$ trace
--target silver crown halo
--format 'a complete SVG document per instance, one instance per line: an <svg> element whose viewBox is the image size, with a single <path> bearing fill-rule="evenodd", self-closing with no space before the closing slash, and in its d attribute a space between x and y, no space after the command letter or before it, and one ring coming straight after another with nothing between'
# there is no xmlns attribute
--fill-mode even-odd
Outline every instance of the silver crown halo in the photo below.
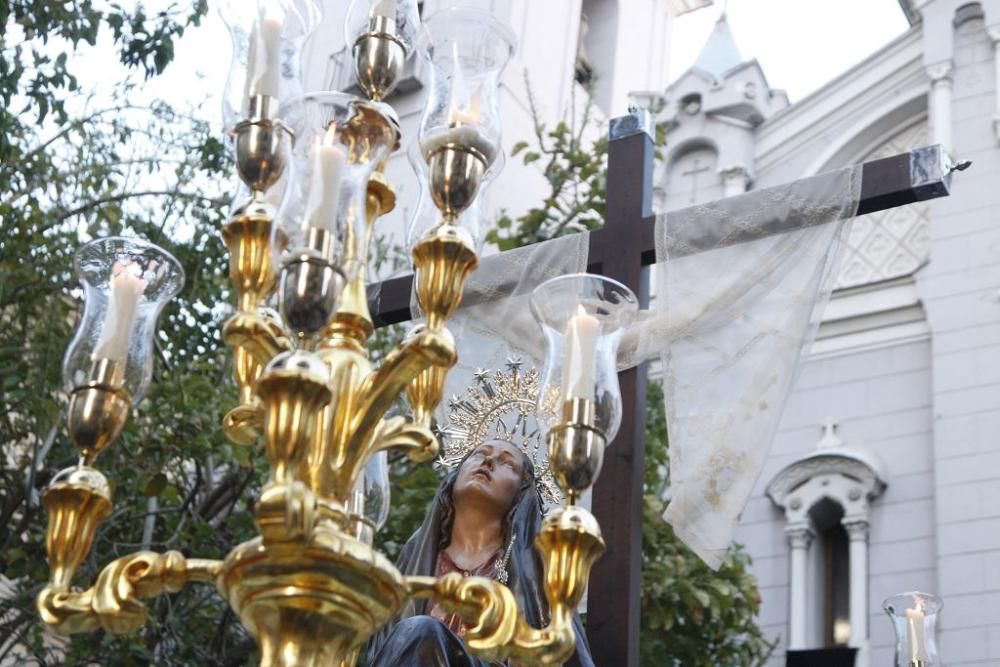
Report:
<svg viewBox="0 0 1000 667"><path fill-rule="evenodd" d="M548 461L545 428L539 423L536 406L540 388L540 373L533 367L522 370L523 362L518 358L510 358L506 364L506 370L491 371L481 367L474 372L475 381L462 396L454 395L449 400L448 424L441 430L442 452L439 463L450 468L456 466L470 450L489 440L508 442L518 447L533 463L540 493L547 504L558 504L562 502L562 495L551 472Z"/></svg>

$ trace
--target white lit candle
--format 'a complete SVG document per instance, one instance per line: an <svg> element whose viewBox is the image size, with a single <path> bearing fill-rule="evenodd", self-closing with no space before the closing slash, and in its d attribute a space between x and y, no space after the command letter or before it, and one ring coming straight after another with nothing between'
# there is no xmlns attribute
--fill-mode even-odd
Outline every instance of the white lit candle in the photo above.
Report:
<svg viewBox="0 0 1000 667"><path fill-rule="evenodd" d="M255 21L251 28L248 40L247 71L244 84L243 103L245 105L249 105L249 98L253 95L254 79L254 73L257 67L256 62L260 39L259 22ZM249 106L244 106L243 112L247 113Z"/></svg>
<svg viewBox="0 0 1000 667"><path fill-rule="evenodd" d="M306 208L306 219L308 224L314 227L327 229L331 232L335 230L341 187L341 172L347 157L342 148L334 143L335 133L335 126L331 124L322 140L313 144L311 151L311 169Z"/></svg>
<svg viewBox="0 0 1000 667"><path fill-rule="evenodd" d="M497 154L495 148L482 133L478 124L480 113L480 99L478 93L473 95L465 108L460 107L453 103L449 109L448 118L448 128L432 132L423 143L424 155L429 155L442 146L449 144L471 147L481 152L490 165Z"/></svg>
<svg viewBox="0 0 1000 667"><path fill-rule="evenodd" d="M265 17L258 25L256 22L251 33L251 43L249 49L248 78L251 82L250 95L259 95L278 96L281 68L281 42L282 24L280 20L272 17Z"/></svg>
<svg viewBox="0 0 1000 667"><path fill-rule="evenodd" d="M563 372L563 401L576 398L593 400L596 363L596 349L598 336L600 332L600 321L595 317L586 313L582 306L578 306L577 314L570 319L565 333L566 349L566 357Z"/></svg>
<svg viewBox="0 0 1000 667"><path fill-rule="evenodd" d="M116 262L113 268L113 273L110 283L110 299L103 323L99 340L93 354L94 359L104 358L123 363L127 361L129 344L136 317L137 306L146 286L144 280L131 271L132 264Z"/></svg>
<svg viewBox="0 0 1000 667"><path fill-rule="evenodd" d="M910 652L910 662L925 662L929 659L926 651L924 625L925 616L920 609L907 609L905 613L907 620L907 634Z"/></svg>
<svg viewBox="0 0 1000 667"><path fill-rule="evenodd" d="M395 18L396 12L396 0L381 0L377 2L372 10L371 18L375 19L380 18L387 18L391 19Z"/></svg>

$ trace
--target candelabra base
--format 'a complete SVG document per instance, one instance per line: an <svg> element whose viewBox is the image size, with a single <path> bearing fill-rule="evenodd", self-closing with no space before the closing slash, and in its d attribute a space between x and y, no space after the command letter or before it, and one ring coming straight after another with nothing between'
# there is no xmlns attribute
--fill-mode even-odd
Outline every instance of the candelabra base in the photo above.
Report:
<svg viewBox="0 0 1000 667"><path fill-rule="evenodd" d="M402 608L407 595L404 579L389 560L369 546L339 531L323 526L315 529L307 542L269 550L259 538L242 544L228 555L218 579L218 587L260 646L262 667L315 667L341 664Z"/></svg>

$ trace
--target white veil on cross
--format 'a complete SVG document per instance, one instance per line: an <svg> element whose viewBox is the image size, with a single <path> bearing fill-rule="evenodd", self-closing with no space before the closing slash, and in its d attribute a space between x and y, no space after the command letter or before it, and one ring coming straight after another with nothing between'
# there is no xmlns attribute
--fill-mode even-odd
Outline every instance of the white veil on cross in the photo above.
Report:
<svg viewBox="0 0 1000 667"><path fill-rule="evenodd" d="M720 565L761 468L796 373L800 352L815 332L823 304L830 291L844 225L856 212L860 193L861 169L859 165L768 190L766 199L755 208L747 209L748 201L761 202L760 192L753 200L738 196L656 218L655 288L651 304L626 334L619 355L620 370L658 359L662 371L670 445L670 503L664 515L679 537L713 568ZM507 252L483 262L467 283L463 304L448 325L459 342L459 363L449 374L445 396L460 394L474 382L477 368L499 369L515 354L541 368L544 347L541 333L530 312L528 300L533 288L551 277L586 271L590 238L585 232Z"/></svg>

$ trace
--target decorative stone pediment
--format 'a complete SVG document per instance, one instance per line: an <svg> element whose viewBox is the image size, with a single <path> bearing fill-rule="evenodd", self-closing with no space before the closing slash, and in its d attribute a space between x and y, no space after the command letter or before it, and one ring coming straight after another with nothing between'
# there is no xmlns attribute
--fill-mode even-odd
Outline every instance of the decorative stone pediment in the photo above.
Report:
<svg viewBox="0 0 1000 667"><path fill-rule="evenodd" d="M823 424L824 433L817 450L804 455L778 472L767 487L767 495L776 505L784 510L789 524L802 522L807 524L809 510L826 497L843 507L845 517L867 518L868 503L880 495L886 487L885 477L882 463L875 454L862 448L845 446L835 432L836 424L832 419Z"/></svg>

